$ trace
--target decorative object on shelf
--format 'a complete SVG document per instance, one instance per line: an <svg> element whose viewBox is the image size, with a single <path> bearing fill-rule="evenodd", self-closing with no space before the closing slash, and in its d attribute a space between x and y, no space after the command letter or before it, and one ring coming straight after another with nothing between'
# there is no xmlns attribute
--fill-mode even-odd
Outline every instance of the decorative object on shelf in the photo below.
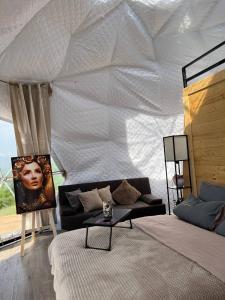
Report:
<svg viewBox="0 0 225 300"><path fill-rule="evenodd" d="M170 191L176 190L176 198L175 203L176 205L183 201L183 190L188 189L192 190L190 170L189 152L187 135L175 135L171 136L163 137L164 151L165 163L166 177L167 189L168 205L169 215L170 213ZM168 182L168 163L173 161L174 165L174 175L172 179L173 186L170 186ZM188 166L188 174L187 178L185 177L186 181L181 173L181 169L183 172L183 162L187 162Z"/></svg>
<svg viewBox="0 0 225 300"><path fill-rule="evenodd" d="M105 221L107 221L111 220L112 216L112 202L109 201L105 202L103 200L103 216Z"/></svg>
<svg viewBox="0 0 225 300"><path fill-rule="evenodd" d="M176 184L178 188L182 188L184 185L184 179L183 175L177 175L175 174L172 179L173 182L176 187Z"/></svg>

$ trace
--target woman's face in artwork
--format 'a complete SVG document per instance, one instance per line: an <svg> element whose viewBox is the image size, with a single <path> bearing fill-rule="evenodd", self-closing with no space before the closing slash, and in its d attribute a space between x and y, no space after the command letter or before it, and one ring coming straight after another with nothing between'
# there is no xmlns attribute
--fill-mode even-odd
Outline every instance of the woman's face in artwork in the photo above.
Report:
<svg viewBox="0 0 225 300"><path fill-rule="evenodd" d="M21 180L23 184L25 187L26 188L30 190L36 190L41 188L42 186L43 178L43 174L41 168L38 163L34 162L26 164L25 165L21 172Z"/></svg>

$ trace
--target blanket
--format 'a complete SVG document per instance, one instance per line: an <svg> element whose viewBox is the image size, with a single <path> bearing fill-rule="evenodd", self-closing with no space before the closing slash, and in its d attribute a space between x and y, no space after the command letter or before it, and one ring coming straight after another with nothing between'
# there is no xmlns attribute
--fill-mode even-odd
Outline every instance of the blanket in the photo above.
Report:
<svg viewBox="0 0 225 300"><path fill-rule="evenodd" d="M176 299L188 300L195 299L225 299L225 285L222 281L198 264L171 249L138 228L139 224L136 221L134 229L113 228L112 247L111 252L84 248L85 236L85 229L76 230L60 234L53 240L49 248L49 257L54 277L54 288L56 292L56 298L59 300L73 300L78 299L101 300L113 299L122 300L135 299L133 300ZM105 247L108 241L109 228L95 227L90 228L89 236L90 238L89 244L93 246Z"/></svg>
<svg viewBox="0 0 225 300"><path fill-rule="evenodd" d="M133 221L137 226L145 232L158 240L172 249L182 254L198 264L216 276L225 283L225 238L222 236L210 231L206 230L183 221L172 215L159 215L161 216L144 217Z"/></svg>

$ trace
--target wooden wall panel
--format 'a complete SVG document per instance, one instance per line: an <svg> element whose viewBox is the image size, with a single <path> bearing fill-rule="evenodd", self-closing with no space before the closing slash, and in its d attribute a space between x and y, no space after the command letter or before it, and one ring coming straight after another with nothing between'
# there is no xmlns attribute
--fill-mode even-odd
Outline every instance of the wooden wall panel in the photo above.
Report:
<svg viewBox="0 0 225 300"><path fill-rule="evenodd" d="M188 136L189 142L191 166L191 172L193 188L193 193L198 194L200 182L204 180L206 181L225 185L225 70L206 78L195 83L184 89L183 98L184 102L185 124L185 132ZM184 165L184 174L187 174L187 169Z"/></svg>

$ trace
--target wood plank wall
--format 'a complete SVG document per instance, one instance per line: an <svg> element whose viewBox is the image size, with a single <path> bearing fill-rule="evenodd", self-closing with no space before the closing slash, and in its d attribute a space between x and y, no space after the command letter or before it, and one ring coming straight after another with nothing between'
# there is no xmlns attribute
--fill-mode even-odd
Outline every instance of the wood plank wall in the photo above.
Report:
<svg viewBox="0 0 225 300"><path fill-rule="evenodd" d="M188 136L189 142L191 166L191 171L193 190L194 195L198 194L200 182L204 180L205 181L225 185L225 70L224 70L214 75L210 76L191 85L184 89L183 96L185 120L185 132ZM187 167L184 165L184 174L187 174Z"/></svg>

